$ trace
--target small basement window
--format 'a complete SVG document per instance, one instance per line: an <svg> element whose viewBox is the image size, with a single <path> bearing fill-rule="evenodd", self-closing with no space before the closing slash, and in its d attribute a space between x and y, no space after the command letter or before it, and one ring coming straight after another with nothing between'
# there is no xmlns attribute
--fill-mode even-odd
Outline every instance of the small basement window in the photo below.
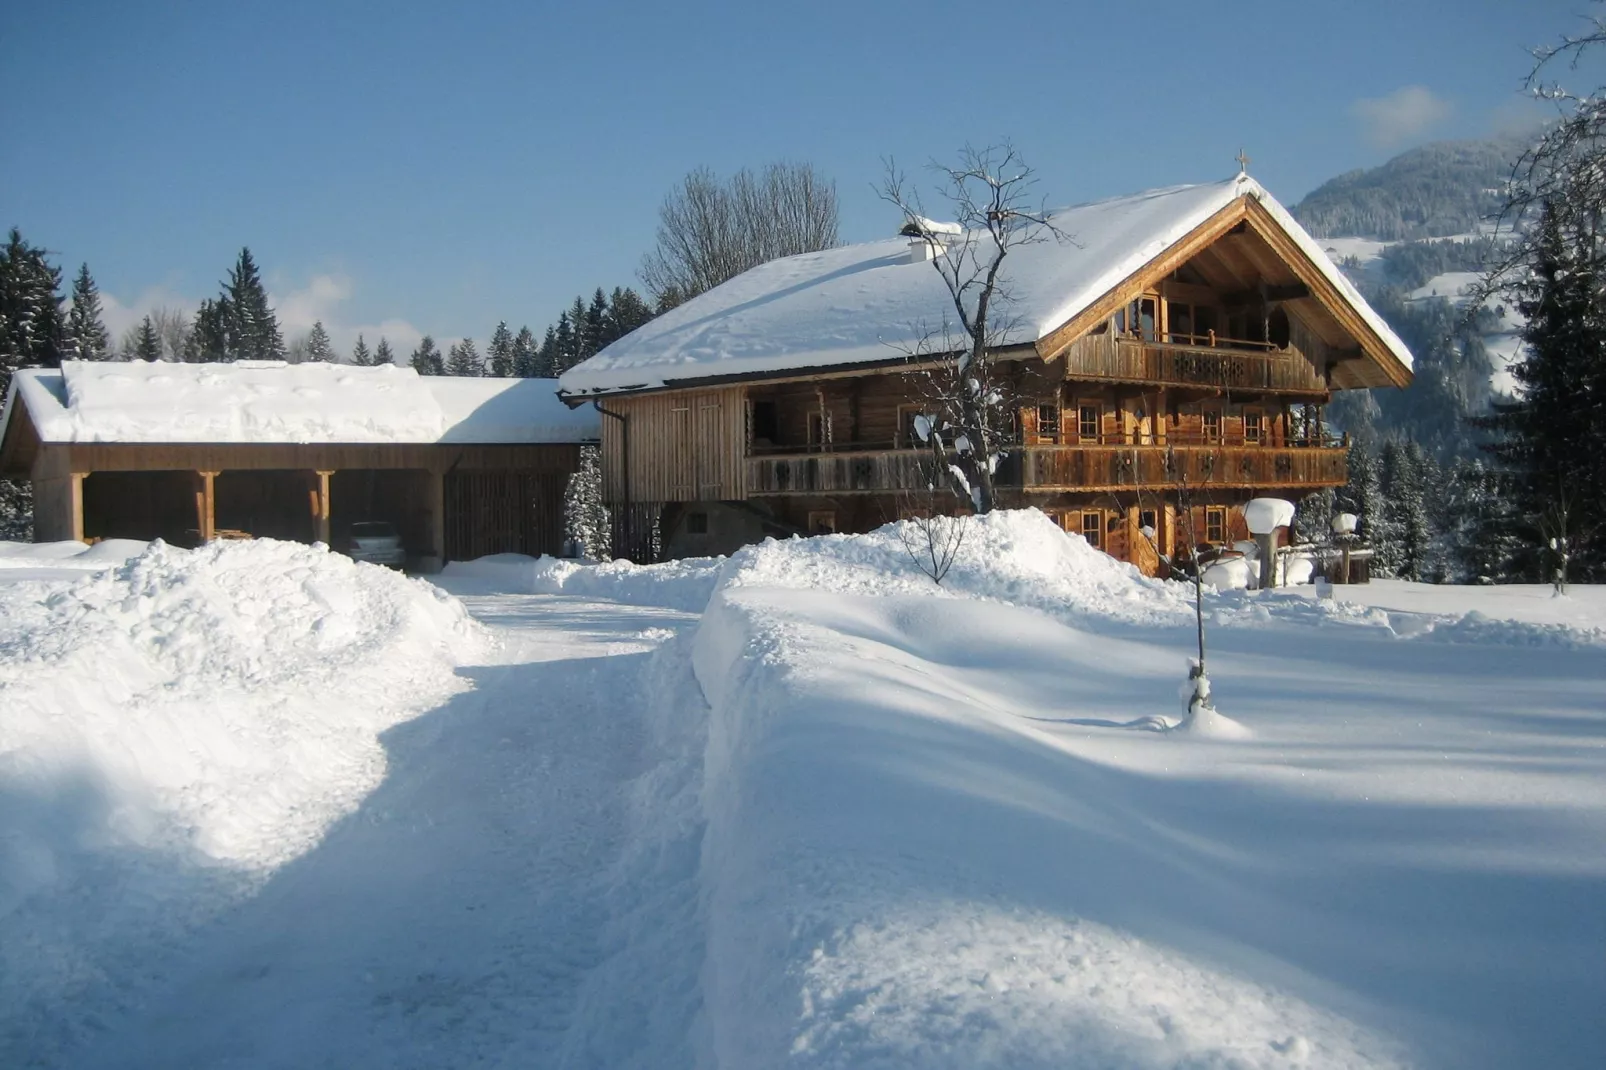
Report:
<svg viewBox="0 0 1606 1070"><path fill-rule="evenodd" d="M690 535L706 535L708 531L708 514L702 510L687 513L686 520L686 532Z"/></svg>
<svg viewBox="0 0 1606 1070"><path fill-rule="evenodd" d="M834 534L837 530L836 514L834 510L817 510L808 512L808 530L811 535Z"/></svg>
<svg viewBox="0 0 1606 1070"><path fill-rule="evenodd" d="M1101 547L1102 523L1101 513L1095 511L1090 511L1082 513L1081 524L1081 533L1090 546Z"/></svg>

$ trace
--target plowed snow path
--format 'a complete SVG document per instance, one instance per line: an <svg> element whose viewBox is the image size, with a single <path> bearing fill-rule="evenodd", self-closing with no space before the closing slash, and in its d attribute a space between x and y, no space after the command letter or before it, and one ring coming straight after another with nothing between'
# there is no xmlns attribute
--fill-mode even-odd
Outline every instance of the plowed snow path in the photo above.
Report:
<svg viewBox="0 0 1606 1070"><path fill-rule="evenodd" d="M474 615L498 630L503 645L497 663L465 669L475 689L384 736L390 766L382 785L313 851L280 870L257 896L204 932L139 1005L110 1020L97 1050L78 1065L306 1067L555 1066L584 1064L573 1024L583 981L603 957L607 873L625 832L625 787L641 766L641 677L653 647L696 618L669 610L542 597L464 595Z"/></svg>

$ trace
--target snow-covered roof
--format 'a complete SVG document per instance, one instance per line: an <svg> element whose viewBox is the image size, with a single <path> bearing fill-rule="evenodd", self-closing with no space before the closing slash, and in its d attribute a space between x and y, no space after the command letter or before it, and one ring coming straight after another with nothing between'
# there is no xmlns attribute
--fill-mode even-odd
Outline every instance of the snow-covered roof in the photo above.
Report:
<svg viewBox="0 0 1606 1070"><path fill-rule="evenodd" d="M894 359L907 355L955 320L948 295L933 266L910 259L907 239L900 237L778 259L754 268L649 322L561 376L560 389L570 395L662 387L709 376L750 375ZM1239 197L1255 197L1405 367L1412 363L1408 349L1368 305L1331 259L1275 199L1248 175L1226 181L1160 189L1064 209L1053 214L1053 223L1073 241L1020 245L1010 251L1005 270L1012 299L1004 314L1013 324L1002 344L1034 344L1084 310Z"/></svg>
<svg viewBox="0 0 1606 1070"><path fill-rule="evenodd" d="M26 369L15 372L0 422L1 436L17 404L24 405L41 441L48 443L101 442L136 443L316 443L481 444L585 443L599 439L599 415L590 409L570 409L556 397L554 380L419 376L413 369L393 366L366 367L321 363L248 362L207 364L68 361L59 369Z"/></svg>

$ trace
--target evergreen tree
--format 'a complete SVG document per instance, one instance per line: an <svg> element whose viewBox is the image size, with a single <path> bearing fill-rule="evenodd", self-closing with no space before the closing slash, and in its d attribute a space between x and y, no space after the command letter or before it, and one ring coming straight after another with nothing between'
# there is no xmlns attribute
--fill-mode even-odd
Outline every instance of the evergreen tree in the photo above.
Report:
<svg viewBox="0 0 1606 1070"><path fill-rule="evenodd" d="M363 335L359 334L353 349L352 360L353 365L366 367L375 365L376 361L366 344Z"/></svg>
<svg viewBox="0 0 1606 1070"><path fill-rule="evenodd" d="M602 498L602 476L600 450L597 446L582 446L580 452L580 468L570 477L565 496L565 521L566 539L577 543L584 556L603 561L611 559L611 523L610 514Z"/></svg>
<svg viewBox="0 0 1606 1070"><path fill-rule="evenodd" d="M614 288L609 301L607 334L601 348L625 336L654 318L653 310L640 295L630 288Z"/></svg>
<svg viewBox="0 0 1606 1070"><path fill-rule="evenodd" d="M547 329L538 353L534 376L542 378L555 378L559 373L559 345L556 328L549 325Z"/></svg>
<svg viewBox="0 0 1606 1070"><path fill-rule="evenodd" d="M447 374L455 376L483 376L485 372L484 363L472 339L466 337L451 347L447 364Z"/></svg>
<svg viewBox="0 0 1606 1070"><path fill-rule="evenodd" d="M1515 500L1507 478L1478 458L1457 460L1445 480L1444 507L1444 538L1452 582L1485 584L1516 581L1532 570L1534 554L1530 539L1524 537L1522 520L1516 511Z"/></svg>
<svg viewBox="0 0 1606 1070"><path fill-rule="evenodd" d="M321 321L316 321L306 340L305 353L307 361L324 362L333 362L336 358L330 338Z"/></svg>
<svg viewBox="0 0 1606 1070"><path fill-rule="evenodd" d="M373 364L378 365L389 365L395 363L394 355L387 339L382 336L375 351Z"/></svg>
<svg viewBox="0 0 1606 1070"><path fill-rule="evenodd" d="M581 360L588 359L597 353L610 341L609 307L607 298L603 290L598 287L584 313L582 322L583 326L582 331Z"/></svg>
<svg viewBox="0 0 1606 1070"><path fill-rule="evenodd" d="M1379 481L1383 499L1383 526L1373 537L1374 558L1381 572L1410 580L1422 580L1431 574L1432 541L1427 490L1430 473L1425 455L1416 443L1395 438L1387 441L1382 454Z"/></svg>
<svg viewBox="0 0 1606 1070"><path fill-rule="evenodd" d="M498 324L489 343L487 354L489 361L489 375L497 377L511 377L514 373L515 362L514 339L505 320Z"/></svg>
<svg viewBox="0 0 1606 1070"><path fill-rule="evenodd" d="M107 360L112 358L112 348L109 334L103 323L101 303L96 285L85 262L81 267L72 287L72 301L66 328L67 348L72 349L79 360Z"/></svg>
<svg viewBox="0 0 1606 1070"><path fill-rule="evenodd" d="M12 228L7 243L0 250L0 397L4 393L15 370L26 367L57 367L60 363L65 327L60 290L60 271L48 262L45 251L26 242L17 228Z"/></svg>
<svg viewBox="0 0 1606 1070"><path fill-rule="evenodd" d="M419 375L445 375L446 371L444 360L431 336L425 335L411 357L410 364Z"/></svg>
<svg viewBox="0 0 1606 1070"><path fill-rule="evenodd" d="M162 356L162 343L150 316L146 315L143 320L138 330L134 355L135 359L148 362L161 360Z"/></svg>
<svg viewBox="0 0 1606 1070"><path fill-rule="evenodd" d="M1522 333L1527 347L1511 371L1522 388L1520 398L1498 404L1483 425L1498 434L1491 451L1513 475L1518 507L1527 516L1534 539L1539 540L1559 506L1568 503L1574 578L1606 575L1606 293L1606 269L1594 219L1571 220L1565 207L1547 200L1542 206L1530 273L1519 289L1518 308L1527 321Z"/></svg>
<svg viewBox="0 0 1606 1070"><path fill-rule="evenodd" d="M534 377L537 373L538 348L533 335L528 326L522 326L513 342L514 375L524 378Z"/></svg>
<svg viewBox="0 0 1606 1070"><path fill-rule="evenodd" d="M229 329L230 311L225 298L203 300L197 311L190 331L185 341L183 360L190 363L221 362L229 359Z"/></svg>
<svg viewBox="0 0 1606 1070"><path fill-rule="evenodd" d="M1335 494L1335 507L1338 512L1352 513L1359 519L1358 534L1369 542L1374 552L1374 566L1381 574L1392 575L1392 556L1396 542L1384 511L1379 466L1375 457L1362 442L1353 439L1347 455L1349 482Z"/></svg>
<svg viewBox="0 0 1606 1070"><path fill-rule="evenodd" d="M285 358L286 351L274 311L268 304L267 294L258 270L248 248L243 247L224 287L224 297L219 303L227 312L227 342L225 359L277 360Z"/></svg>

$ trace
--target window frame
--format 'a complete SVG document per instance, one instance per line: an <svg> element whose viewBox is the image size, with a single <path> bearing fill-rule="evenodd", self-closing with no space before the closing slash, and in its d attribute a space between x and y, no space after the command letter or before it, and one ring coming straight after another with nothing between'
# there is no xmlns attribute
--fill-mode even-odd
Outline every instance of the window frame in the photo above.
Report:
<svg viewBox="0 0 1606 1070"><path fill-rule="evenodd" d="M1090 442L1097 444L1102 437L1103 413L1103 407L1101 402L1079 401L1077 408L1077 438L1079 442ZM1086 416L1089 411L1093 414L1092 419L1093 432L1089 434L1086 430L1087 425Z"/></svg>
<svg viewBox="0 0 1606 1070"><path fill-rule="evenodd" d="M1228 532L1225 506L1206 506L1205 511L1204 534L1204 541L1216 545L1225 545L1227 541ZM1212 535L1213 526L1217 534Z"/></svg>
<svg viewBox="0 0 1606 1070"><path fill-rule="evenodd" d="M1103 550L1104 519L1102 510L1082 510L1081 515L1080 528L1079 532L1091 547Z"/></svg>

